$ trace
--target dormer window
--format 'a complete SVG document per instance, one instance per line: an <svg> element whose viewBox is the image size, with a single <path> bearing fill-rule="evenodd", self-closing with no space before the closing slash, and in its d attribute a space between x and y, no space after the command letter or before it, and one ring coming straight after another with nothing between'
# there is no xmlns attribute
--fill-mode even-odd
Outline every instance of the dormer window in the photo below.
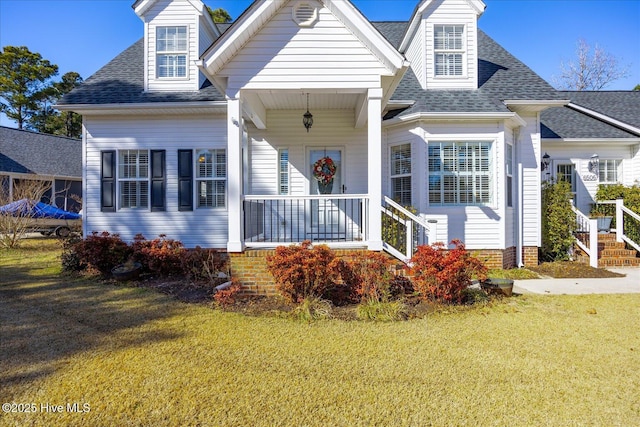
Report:
<svg viewBox="0 0 640 427"><path fill-rule="evenodd" d="M156 38L157 72L157 78L183 78L187 77L187 57L188 53L187 30L187 26L164 26L157 27Z"/></svg>
<svg viewBox="0 0 640 427"><path fill-rule="evenodd" d="M434 43L435 65L435 76L463 76L463 66L464 46L463 39L464 25L434 25Z"/></svg>

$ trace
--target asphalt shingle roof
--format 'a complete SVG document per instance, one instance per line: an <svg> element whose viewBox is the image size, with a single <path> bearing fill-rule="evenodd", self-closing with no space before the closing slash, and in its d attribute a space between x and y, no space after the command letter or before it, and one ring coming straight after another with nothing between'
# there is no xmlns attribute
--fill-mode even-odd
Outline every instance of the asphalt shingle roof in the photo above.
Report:
<svg viewBox="0 0 640 427"><path fill-rule="evenodd" d="M638 128L640 128L640 91L565 91L560 92L565 99L570 99L573 103L626 123Z"/></svg>
<svg viewBox="0 0 640 427"><path fill-rule="evenodd" d="M59 103L63 105L86 104L92 105L109 104L124 104L166 102L220 101L225 99L214 86L207 82L199 91L183 92L144 92L144 46L142 38L124 51L71 92L65 95Z"/></svg>
<svg viewBox="0 0 640 427"><path fill-rule="evenodd" d="M31 173L42 175L82 178L82 140L21 130L0 126L0 172Z"/></svg>
<svg viewBox="0 0 640 427"><path fill-rule="evenodd" d="M637 138L635 135L567 107L557 107L544 110L541 114L541 137L555 139L560 138L585 139Z"/></svg>

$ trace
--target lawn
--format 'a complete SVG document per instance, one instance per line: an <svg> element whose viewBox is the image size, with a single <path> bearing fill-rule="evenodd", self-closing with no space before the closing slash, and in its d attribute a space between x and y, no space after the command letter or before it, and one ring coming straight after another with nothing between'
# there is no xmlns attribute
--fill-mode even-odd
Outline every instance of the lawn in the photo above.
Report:
<svg viewBox="0 0 640 427"><path fill-rule="evenodd" d="M197 425L256 426L449 426L579 426L640 426L640 295L582 296L518 296L471 309L440 310L421 319L392 323L379 323L333 320L305 323L285 318L247 316L217 310L208 305L182 303L147 289L121 286L59 276L57 241L37 240L18 250L0 252L0 403L16 403L8 409L35 410L31 413L0 412L0 425L183 426Z"/></svg>

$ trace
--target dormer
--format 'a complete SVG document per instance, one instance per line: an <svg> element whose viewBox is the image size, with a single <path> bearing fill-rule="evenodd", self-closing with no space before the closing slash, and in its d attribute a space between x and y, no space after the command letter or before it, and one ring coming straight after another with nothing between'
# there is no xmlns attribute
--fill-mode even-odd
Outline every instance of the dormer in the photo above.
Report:
<svg viewBox="0 0 640 427"><path fill-rule="evenodd" d="M411 63L411 66L423 89L478 89L477 20L487 7L479 0L424 0L419 4L406 32L399 49Z"/></svg>
<svg viewBox="0 0 640 427"><path fill-rule="evenodd" d="M220 35L203 2L199 0L137 0L132 7L144 23L145 54L144 69L144 83L145 91L153 92L176 91L196 91L204 84L205 79L196 64L200 56Z"/></svg>

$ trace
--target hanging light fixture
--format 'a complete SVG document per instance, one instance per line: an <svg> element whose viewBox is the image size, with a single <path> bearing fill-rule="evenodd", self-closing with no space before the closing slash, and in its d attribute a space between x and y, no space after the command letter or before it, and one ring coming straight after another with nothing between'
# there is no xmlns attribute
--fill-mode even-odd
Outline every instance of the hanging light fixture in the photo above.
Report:
<svg viewBox="0 0 640 427"><path fill-rule="evenodd" d="M303 116L303 123L304 127L308 130L306 131L309 132L309 129L312 127L313 123L313 115L310 113L309 108L309 93L307 93L307 110L305 114Z"/></svg>

